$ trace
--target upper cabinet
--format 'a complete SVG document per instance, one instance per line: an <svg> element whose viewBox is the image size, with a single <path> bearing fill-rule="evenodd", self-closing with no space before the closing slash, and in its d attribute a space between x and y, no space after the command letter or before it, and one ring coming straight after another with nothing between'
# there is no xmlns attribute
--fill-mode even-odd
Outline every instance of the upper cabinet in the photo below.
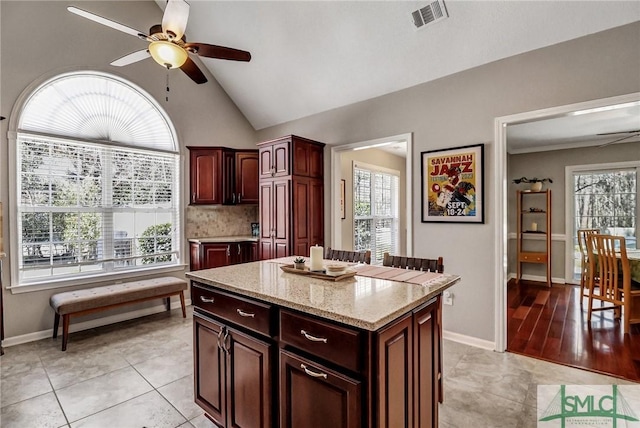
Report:
<svg viewBox="0 0 640 428"><path fill-rule="evenodd" d="M221 147L188 147L190 154L190 204L223 204L227 205L242 204L257 204L259 199L258 194L258 152L254 150L237 150Z"/></svg>
<svg viewBox="0 0 640 428"><path fill-rule="evenodd" d="M293 175L315 178L323 178L323 147L316 142L311 140L293 135L279 138L280 139L264 142L259 144L260 170L260 179L272 178Z"/></svg>

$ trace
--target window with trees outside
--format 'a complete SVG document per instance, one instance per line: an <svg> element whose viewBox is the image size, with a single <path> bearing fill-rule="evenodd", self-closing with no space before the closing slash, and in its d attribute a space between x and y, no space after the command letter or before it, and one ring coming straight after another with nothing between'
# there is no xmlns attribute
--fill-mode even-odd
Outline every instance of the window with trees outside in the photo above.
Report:
<svg viewBox="0 0 640 428"><path fill-rule="evenodd" d="M399 247L399 171L384 170L380 167L358 163L353 164L354 186L353 210L354 214L354 250L359 251L371 249L371 264L381 264L385 251L396 255Z"/></svg>
<svg viewBox="0 0 640 428"><path fill-rule="evenodd" d="M179 264L179 156L173 128L166 115L149 95L130 83L110 75L100 73L82 72L62 75L48 81L36 89L25 103L21 112L15 146L16 170L15 220L16 250L12 252L17 269L18 287L48 283L65 285L76 280L91 277L128 273Z"/></svg>
<svg viewBox="0 0 640 428"><path fill-rule="evenodd" d="M637 166L617 167L606 166L599 168L582 169L575 166L572 175L573 211L573 229L572 233L574 245L573 270L573 281L579 281L580 277L581 259L577 239L577 230L587 228L599 229L601 233L624 236L627 248L635 249L637 245L638 227L638 189L637 180L640 164L636 162Z"/></svg>

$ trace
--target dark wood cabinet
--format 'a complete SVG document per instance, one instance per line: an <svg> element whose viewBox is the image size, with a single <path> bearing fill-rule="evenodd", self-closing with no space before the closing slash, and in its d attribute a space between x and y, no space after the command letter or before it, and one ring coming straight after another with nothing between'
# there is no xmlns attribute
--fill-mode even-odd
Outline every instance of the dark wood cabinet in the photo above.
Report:
<svg viewBox="0 0 640 428"><path fill-rule="evenodd" d="M378 425L380 428L413 427L413 383L412 379L413 373L413 333L412 316L409 314L381 331L378 335L378 350L379 384L377 392ZM393 394L388 393L393 390Z"/></svg>
<svg viewBox="0 0 640 428"><path fill-rule="evenodd" d="M260 259L267 259L292 255L309 256L309 247L324 244L324 227L323 216L324 212L323 161L324 144L295 136L288 136L275 140L259 143L260 197Z"/></svg>
<svg viewBox="0 0 640 428"><path fill-rule="evenodd" d="M280 350L280 428L287 428L303 427L308 428L324 428L328 427L345 428L358 428L362 426L362 383L346 375L287 351Z"/></svg>
<svg viewBox="0 0 640 428"><path fill-rule="evenodd" d="M235 151L235 191L237 195L236 199L236 203L241 204L258 204L259 200L259 181L258 177L259 163L258 153L255 149L250 151Z"/></svg>
<svg viewBox="0 0 640 428"><path fill-rule="evenodd" d="M190 204L223 204L223 150L218 148L189 147L190 153Z"/></svg>
<svg viewBox="0 0 640 428"><path fill-rule="evenodd" d="M442 386L441 352L440 343L441 339L439 315L440 307L440 299L434 299L398 320L378 333L378 366L380 383L377 390L378 427L392 428L400 426L419 428L430 428L438 425L438 404L441 400Z"/></svg>
<svg viewBox="0 0 640 428"><path fill-rule="evenodd" d="M273 394L272 369L273 365L271 359L273 345L203 316L195 312L194 317L194 380L195 400L215 423L223 427L254 428L267 428L273 426L272 398Z"/></svg>
<svg viewBox="0 0 640 428"><path fill-rule="evenodd" d="M201 204L223 204L227 205L242 204L258 204L258 152L254 150L237 150L221 147L188 147L190 154L190 203L194 205Z"/></svg>
<svg viewBox="0 0 640 428"><path fill-rule="evenodd" d="M205 243L194 242L190 242L190 270L193 271L231 265L241 263L245 263L258 260L257 253L257 243L249 241L241 241L239 242Z"/></svg>
<svg viewBox="0 0 640 428"><path fill-rule="evenodd" d="M192 281L191 293L194 309L195 400L220 427L240 427L323 428L328 427L429 428L438 426L438 403L442 398L442 384L440 298L436 298L403 315L376 331L369 331L264 302Z"/></svg>

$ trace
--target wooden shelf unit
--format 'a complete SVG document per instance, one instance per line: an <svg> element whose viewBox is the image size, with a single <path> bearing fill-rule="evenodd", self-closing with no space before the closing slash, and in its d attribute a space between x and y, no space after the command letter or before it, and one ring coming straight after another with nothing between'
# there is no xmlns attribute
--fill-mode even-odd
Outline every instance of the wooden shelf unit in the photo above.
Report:
<svg viewBox="0 0 640 428"><path fill-rule="evenodd" d="M537 191L517 190L517 274L516 281L519 282L522 278L522 268L524 263L546 264L546 282L550 288L552 284L551 273L551 190L545 190ZM538 249L534 251L527 248L531 245L525 245L525 235L535 235L545 236L545 252ZM537 230L533 231L530 226L534 222L538 224ZM531 211L531 208L536 209L536 211ZM540 242L536 240L532 242Z"/></svg>

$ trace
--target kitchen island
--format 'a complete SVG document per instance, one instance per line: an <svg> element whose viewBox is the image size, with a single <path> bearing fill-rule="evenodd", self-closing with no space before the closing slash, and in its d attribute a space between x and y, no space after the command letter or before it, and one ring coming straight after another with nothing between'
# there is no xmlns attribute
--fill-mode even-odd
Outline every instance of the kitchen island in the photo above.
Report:
<svg viewBox="0 0 640 428"><path fill-rule="evenodd" d="M212 421L222 427L415 427L437 427L437 404L442 399L441 324L441 293L459 281L459 276L444 274L424 285L358 276L339 281L332 281L284 272L277 261L271 260L186 273L191 280L191 297L194 307L194 373L195 401Z"/></svg>

